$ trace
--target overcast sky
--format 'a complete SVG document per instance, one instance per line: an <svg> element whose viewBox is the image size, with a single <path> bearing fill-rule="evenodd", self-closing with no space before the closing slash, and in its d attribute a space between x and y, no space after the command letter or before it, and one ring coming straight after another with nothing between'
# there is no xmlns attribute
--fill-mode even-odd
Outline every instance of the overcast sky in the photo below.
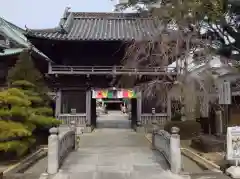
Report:
<svg viewBox="0 0 240 179"><path fill-rule="evenodd" d="M51 28L57 26L61 17L62 17L64 10L67 6L71 7L71 11L86 12L111 12L113 9L116 1L106 0L1 0L0 11L0 16L5 19L23 28L26 24L28 28Z"/></svg>

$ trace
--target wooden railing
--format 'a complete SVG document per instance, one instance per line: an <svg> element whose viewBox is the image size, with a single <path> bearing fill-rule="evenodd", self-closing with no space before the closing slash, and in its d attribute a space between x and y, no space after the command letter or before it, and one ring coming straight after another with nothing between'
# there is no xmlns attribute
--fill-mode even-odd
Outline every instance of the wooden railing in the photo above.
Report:
<svg viewBox="0 0 240 179"><path fill-rule="evenodd" d="M143 67L135 68L120 66L72 66L58 65L54 65L50 64L49 66L48 73L51 74L75 74L84 75L88 74L103 75L109 74L122 75L126 74L129 75L153 75L176 74L176 72L174 72L174 68L170 67Z"/></svg>
<svg viewBox="0 0 240 179"><path fill-rule="evenodd" d="M71 122L71 121L75 121L76 127L85 127L86 125L86 114L60 114L57 116L58 120L59 120L63 123L60 124L63 125L70 126Z"/></svg>
<svg viewBox="0 0 240 179"><path fill-rule="evenodd" d="M153 115L154 114L148 113L143 113L145 114L141 114L141 124L144 125L156 123L160 125L164 125L163 126L166 124L167 120L167 114L165 113L157 113Z"/></svg>

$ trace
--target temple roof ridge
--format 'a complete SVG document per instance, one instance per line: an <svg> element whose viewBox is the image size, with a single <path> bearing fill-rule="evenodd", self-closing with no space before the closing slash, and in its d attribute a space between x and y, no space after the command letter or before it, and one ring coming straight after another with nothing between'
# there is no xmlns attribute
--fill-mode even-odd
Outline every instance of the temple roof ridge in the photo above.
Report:
<svg viewBox="0 0 240 179"><path fill-rule="evenodd" d="M27 29L27 36L29 36L47 39L64 40L122 40L126 41L133 40L139 40L151 38L159 34L159 30L161 25L161 21L157 17L153 17L146 13L130 13L108 12L71 12L69 7L67 7L60 21L58 26L53 28L47 29Z"/></svg>
<svg viewBox="0 0 240 179"><path fill-rule="evenodd" d="M104 18L121 19L142 19L149 18L147 19L152 19L155 18L149 15L150 14L145 14L133 12L101 12L69 12L69 14L72 13L75 19L76 18Z"/></svg>

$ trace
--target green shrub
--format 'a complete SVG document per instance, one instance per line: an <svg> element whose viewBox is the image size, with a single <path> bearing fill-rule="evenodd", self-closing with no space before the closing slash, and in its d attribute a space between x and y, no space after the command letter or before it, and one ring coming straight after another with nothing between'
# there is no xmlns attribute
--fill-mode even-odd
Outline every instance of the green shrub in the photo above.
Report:
<svg viewBox="0 0 240 179"><path fill-rule="evenodd" d="M26 89L28 89L31 88L29 89L35 88L35 85L32 83L25 80L19 80L12 82L11 86L14 87Z"/></svg>
<svg viewBox="0 0 240 179"><path fill-rule="evenodd" d="M12 105L23 106L30 106L31 104L31 102L29 100L20 98L21 97L13 96L6 96L5 101L7 103Z"/></svg>
<svg viewBox="0 0 240 179"><path fill-rule="evenodd" d="M39 105L43 104L44 101L43 100L40 96L28 96L28 98L32 103L34 105Z"/></svg>
<svg viewBox="0 0 240 179"><path fill-rule="evenodd" d="M22 90L24 89L21 90L25 95L30 96L39 96L39 93L32 90Z"/></svg>
<svg viewBox="0 0 240 179"><path fill-rule="evenodd" d="M27 130L28 129L30 131L34 131L36 129L36 125L28 121L24 122L23 124Z"/></svg>
<svg viewBox="0 0 240 179"><path fill-rule="evenodd" d="M10 111L12 119L12 120L17 121L21 121L26 120L29 116L29 114L27 108L23 107L13 106L15 107L12 107Z"/></svg>
<svg viewBox="0 0 240 179"><path fill-rule="evenodd" d="M17 89L11 88L0 92L0 100L1 106L13 105L22 106L30 106L31 104L31 103L24 94L24 93Z"/></svg>
<svg viewBox="0 0 240 179"><path fill-rule="evenodd" d="M11 112L7 109L1 108L0 111L0 119L1 119L5 120L10 119L11 115Z"/></svg>
<svg viewBox="0 0 240 179"><path fill-rule="evenodd" d="M16 153L17 156L21 156L25 154L27 152L31 145L35 143L35 139L33 138L25 138L21 140L16 140L4 142L0 142L0 151L6 152L6 153L8 152L12 152Z"/></svg>
<svg viewBox="0 0 240 179"><path fill-rule="evenodd" d="M51 108L45 107L39 107L32 110L36 113L35 114L39 115L52 116L53 114L53 110Z"/></svg>
<svg viewBox="0 0 240 179"><path fill-rule="evenodd" d="M15 96L22 98L26 98L27 97L23 91L17 88L9 88L7 91L10 95Z"/></svg>
<svg viewBox="0 0 240 179"><path fill-rule="evenodd" d="M55 118L51 117L44 116L40 115L32 115L30 119L31 119L31 120L36 126L42 128L40 127L45 127L47 128L55 126L58 126L61 122Z"/></svg>
<svg viewBox="0 0 240 179"><path fill-rule="evenodd" d="M180 133L180 138L183 140L189 140L199 135L201 130L201 126L198 122L194 121L170 121L172 122L168 122L164 127L164 131L165 130L169 132L171 132L171 128L174 127L178 127L180 130L179 135Z"/></svg>
<svg viewBox="0 0 240 179"><path fill-rule="evenodd" d="M30 136L32 135L31 131L30 131L21 123L9 121L6 121L0 120L0 139L6 139L12 137L23 137Z"/></svg>
<svg viewBox="0 0 240 179"><path fill-rule="evenodd" d="M181 121L182 114L178 112L176 113L175 113L171 119L171 121Z"/></svg>

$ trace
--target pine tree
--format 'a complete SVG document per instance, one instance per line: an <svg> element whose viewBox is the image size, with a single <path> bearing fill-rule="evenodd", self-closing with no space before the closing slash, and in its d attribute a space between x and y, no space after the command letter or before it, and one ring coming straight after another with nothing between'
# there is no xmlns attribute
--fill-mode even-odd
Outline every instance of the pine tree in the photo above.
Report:
<svg viewBox="0 0 240 179"><path fill-rule="evenodd" d="M35 142L35 138L33 136L33 131L37 129L48 128L58 125L59 121L52 117L53 113L52 109L48 106L48 102L44 97L47 93L43 78L41 74L35 67L30 55L25 50L20 56L14 67L9 70L8 78L9 88L0 92L0 152L15 152L18 156L22 155L27 152L30 146Z"/></svg>
<svg viewBox="0 0 240 179"><path fill-rule="evenodd" d="M53 111L48 105L44 99L43 99L41 94L37 91L37 86L27 81L23 80L18 80L20 81L16 81L12 82L11 86L14 88L19 89L27 96L27 98L31 103L29 110L29 112L32 114L29 116L32 123L38 128L49 128L51 127L59 124L59 121L52 117L53 115Z"/></svg>
<svg viewBox="0 0 240 179"><path fill-rule="evenodd" d="M35 141L33 137L32 138L32 133L36 126L30 121L30 115L29 111L31 103L27 98L27 96L21 91L15 88L10 88L0 92L0 119L1 117L0 124L0 152L7 152L7 153L11 152L15 153L19 156L25 153L28 149Z"/></svg>
<svg viewBox="0 0 240 179"><path fill-rule="evenodd" d="M27 81L35 85L36 86L38 91L43 93L46 92L47 88L45 84L44 85L44 80L42 74L36 69L32 59L31 56L28 51L23 51L19 56L19 58L14 66L14 67L9 70L7 80L9 83L9 85L15 81L17 81L22 80Z"/></svg>

